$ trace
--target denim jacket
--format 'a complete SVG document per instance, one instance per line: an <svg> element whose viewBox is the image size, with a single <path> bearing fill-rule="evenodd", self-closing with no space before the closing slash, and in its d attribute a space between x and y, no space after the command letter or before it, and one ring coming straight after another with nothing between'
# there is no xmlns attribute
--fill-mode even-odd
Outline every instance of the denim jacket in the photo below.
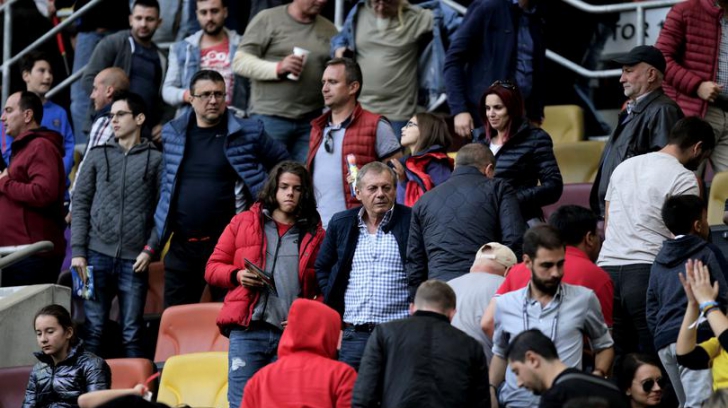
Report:
<svg viewBox="0 0 728 408"><path fill-rule="evenodd" d="M443 72L446 53L446 46L448 39L462 23L462 17L453 9L440 0L432 0L415 5L433 12L433 23L432 40L420 51L418 66L419 90L418 104L426 107L428 111L432 111L445 101L445 84ZM356 24L359 7L364 6L367 0L360 0L351 10L339 34L333 37L331 41L331 56L335 53L336 49L344 47L356 52L355 37Z"/></svg>

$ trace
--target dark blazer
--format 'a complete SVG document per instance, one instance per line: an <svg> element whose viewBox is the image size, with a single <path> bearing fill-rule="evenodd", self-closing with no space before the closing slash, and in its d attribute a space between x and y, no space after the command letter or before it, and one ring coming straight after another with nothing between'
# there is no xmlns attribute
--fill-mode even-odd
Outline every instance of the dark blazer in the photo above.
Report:
<svg viewBox="0 0 728 408"><path fill-rule="evenodd" d="M323 243L315 263L316 276L320 287L324 295L324 302L343 316L344 310L344 295L347 288L354 254L359 237L358 214L362 206L334 214L328 225ZM411 215L412 210L406 206L395 204L391 219L382 229L385 233L392 232L398 244L402 261L406 269L406 252L407 248Z"/></svg>

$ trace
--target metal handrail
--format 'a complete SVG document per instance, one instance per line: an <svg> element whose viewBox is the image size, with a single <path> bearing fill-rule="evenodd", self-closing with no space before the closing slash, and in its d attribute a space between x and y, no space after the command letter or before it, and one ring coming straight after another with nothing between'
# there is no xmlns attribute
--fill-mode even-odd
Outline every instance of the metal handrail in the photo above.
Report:
<svg viewBox="0 0 728 408"><path fill-rule="evenodd" d="M0 247L0 271L26 258L41 252L53 250L54 244L50 241L40 241L29 245L13 246Z"/></svg>

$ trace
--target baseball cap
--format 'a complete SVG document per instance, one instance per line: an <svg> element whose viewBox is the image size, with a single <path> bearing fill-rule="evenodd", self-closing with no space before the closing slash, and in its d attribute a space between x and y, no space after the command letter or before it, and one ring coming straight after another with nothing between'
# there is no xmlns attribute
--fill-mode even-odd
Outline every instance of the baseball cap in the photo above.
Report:
<svg viewBox="0 0 728 408"><path fill-rule="evenodd" d="M646 45L643 45L635 47L626 54L620 57L612 59L613 62L623 65L630 66L635 65L641 62L644 62L652 66L662 73L665 74L666 62L664 56L660 50L653 46Z"/></svg>
<svg viewBox="0 0 728 408"><path fill-rule="evenodd" d="M480 259L492 259L504 266L505 268L509 268L516 264L517 260L516 256L512 250L506 246L495 242L491 242L482 246L477 252L475 258L476 263ZM488 253L484 252L488 250Z"/></svg>

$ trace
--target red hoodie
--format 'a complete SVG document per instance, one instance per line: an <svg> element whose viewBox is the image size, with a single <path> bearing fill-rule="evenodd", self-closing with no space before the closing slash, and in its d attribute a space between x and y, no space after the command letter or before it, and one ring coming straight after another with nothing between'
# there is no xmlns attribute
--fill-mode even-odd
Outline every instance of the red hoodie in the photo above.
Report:
<svg viewBox="0 0 728 408"><path fill-rule="evenodd" d="M65 186L65 174L63 164L63 138L59 133L43 128L24 132L15 138L11 146L12 154L7 177L0 178L0 246L9 246L30 244L38 241L47 240L54 242L52 254L61 255L65 253L65 240L63 234L65 226L63 215L63 201Z"/></svg>
<svg viewBox="0 0 728 408"><path fill-rule="evenodd" d="M283 332L278 349L278 360L258 371L247 383L241 408L301 408L350 408L353 388L356 378L356 371L347 364L335 360L341 324L339 314L331 308L313 300L297 299L293 303L289 313L288 324Z"/></svg>

